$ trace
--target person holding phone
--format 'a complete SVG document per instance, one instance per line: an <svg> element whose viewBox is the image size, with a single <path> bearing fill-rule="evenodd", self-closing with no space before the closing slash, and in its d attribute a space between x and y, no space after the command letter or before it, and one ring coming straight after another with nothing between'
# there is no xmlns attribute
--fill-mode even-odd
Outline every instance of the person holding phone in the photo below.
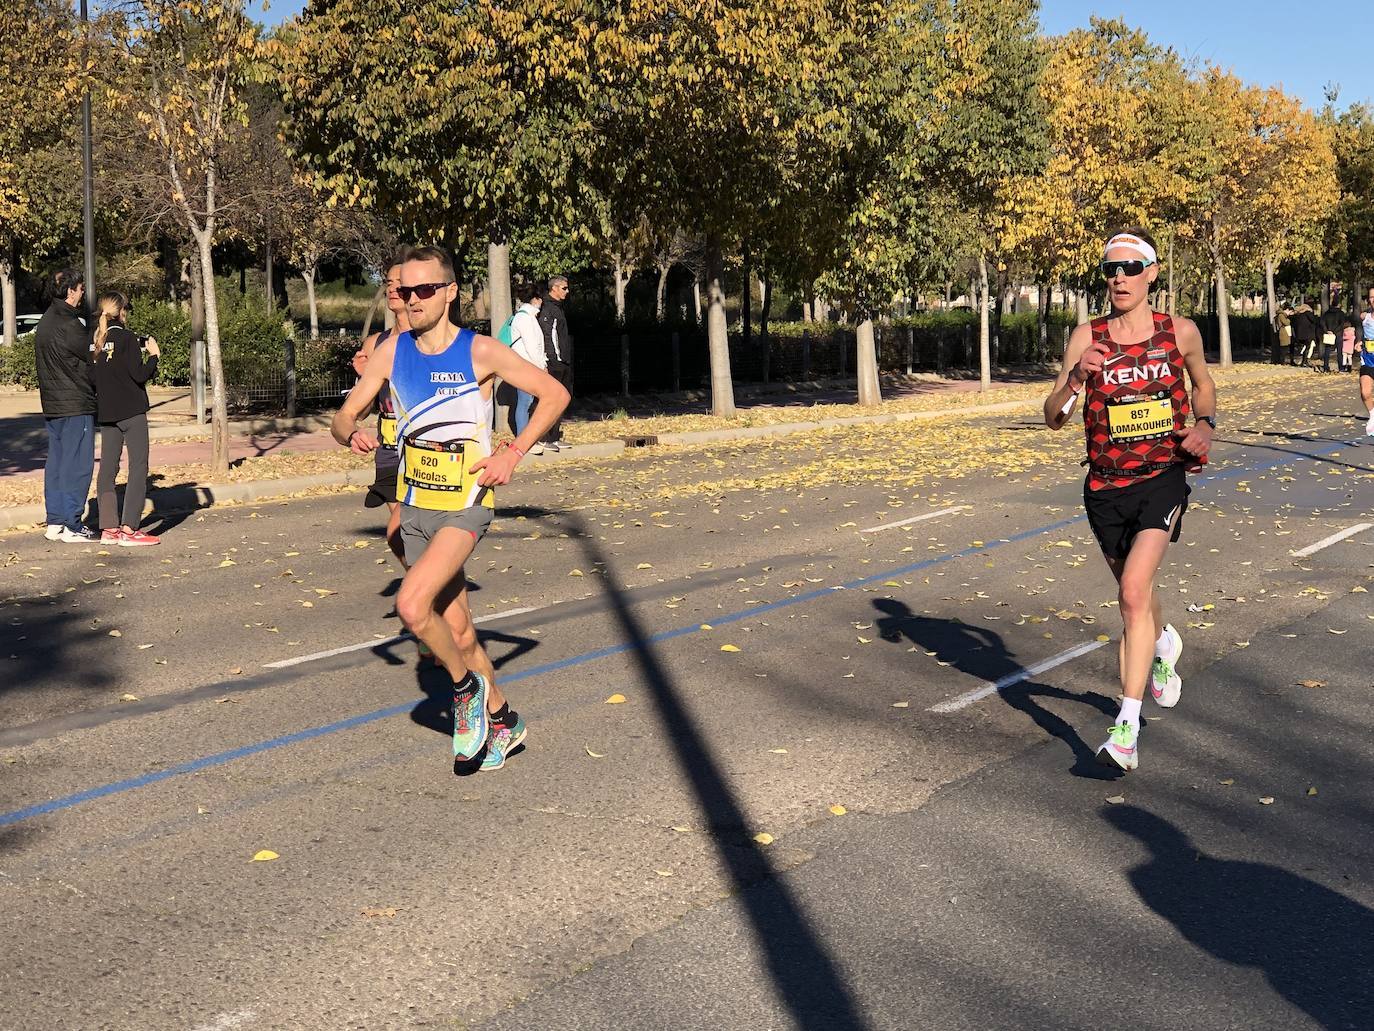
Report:
<svg viewBox="0 0 1374 1031"><path fill-rule="evenodd" d="M1134 227L1109 237L1099 267L1108 287L1111 314L1076 327L1068 342L1062 369L1044 406L1046 424L1056 431L1064 426L1077 398L1082 395L1088 468L1083 497L1089 523L1119 587L1119 610L1125 626L1120 650L1121 708L1108 739L1097 751L1098 762L1126 771L1137 769L1141 705L1148 685L1158 705L1176 706L1183 686L1175 668L1183 648L1178 632L1164 620L1153 582L1170 543L1178 541L1190 491L1184 472L1205 463L1215 429L1216 393L1195 324L1152 310L1148 295L1159 274L1157 250L1149 233Z"/></svg>
<svg viewBox="0 0 1374 1031"><path fill-rule="evenodd" d="M138 548L160 544L159 538L139 530L145 501L149 462L148 401L146 385L156 373L160 351L155 338L133 334L125 324L132 310L128 297L113 291L100 295L96 308L98 320L93 340L93 368L101 446L97 491L101 544ZM128 478L120 520L115 485L123 451L128 450Z"/></svg>

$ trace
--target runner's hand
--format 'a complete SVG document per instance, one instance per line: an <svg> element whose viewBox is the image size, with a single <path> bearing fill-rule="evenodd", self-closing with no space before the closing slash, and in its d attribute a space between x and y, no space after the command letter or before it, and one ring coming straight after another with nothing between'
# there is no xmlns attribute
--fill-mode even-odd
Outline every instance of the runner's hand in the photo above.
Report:
<svg viewBox="0 0 1374 1031"><path fill-rule="evenodd" d="M351 364L353 369L358 376L362 376L368 359L367 353L361 349L354 354L351 360Z"/></svg>
<svg viewBox="0 0 1374 1031"><path fill-rule="evenodd" d="M1181 438L1180 446L1186 452L1195 457L1205 459L1209 452L1213 437L1213 431L1209 423L1203 422L1198 422L1185 429L1175 430L1175 435Z"/></svg>
<svg viewBox="0 0 1374 1031"><path fill-rule="evenodd" d="M1076 367L1081 381L1085 382L1092 375L1100 372L1105 358L1109 352L1109 348L1102 341L1093 341L1080 358Z"/></svg>
<svg viewBox="0 0 1374 1031"><path fill-rule="evenodd" d="M510 448L504 448L491 455L478 461L471 466L469 472L474 473L481 472L478 482L480 486L487 487L501 486L509 483L519 459L518 453Z"/></svg>
<svg viewBox="0 0 1374 1031"><path fill-rule="evenodd" d="M362 429L358 429L349 437L349 447L352 452L361 455L370 453L376 450L378 446L377 438L369 431Z"/></svg>

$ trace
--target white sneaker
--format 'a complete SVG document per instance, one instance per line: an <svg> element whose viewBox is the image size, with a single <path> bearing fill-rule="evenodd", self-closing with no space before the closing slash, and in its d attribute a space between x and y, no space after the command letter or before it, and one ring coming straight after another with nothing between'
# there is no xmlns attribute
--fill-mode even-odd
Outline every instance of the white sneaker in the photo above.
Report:
<svg viewBox="0 0 1374 1031"><path fill-rule="evenodd" d="M1367 436L1374 436L1374 412L1372 412L1367 422L1365 431Z"/></svg>
<svg viewBox="0 0 1374 1031"><path fill-rule="evenodd" d="M1151 693L1156 703L1162 707L1171 708L1177 705L1181 695L1182 682L1175 669L1176 664L1181 656L1183 649L1181 637L1171 624L1166 624L1165 630L1169 638L1169 643L1164 654L1156 654L1151 671Z"/></svg>
<svg viewBox="0 0 1374 1031"><path fill-rule="evenodd" d="M45 539L49 541L57 541L61 536L65 528L62 524L48 524L45 531Z"/></svg>
<svg viewBox="0 0 1374 1031"><path fill-rule="evenodd" d="M528 454L537 455L542 455L546 449L542 443L537 442L529 448Z"/></svg>
<svg viewBox="0 0 1374 1031"><path fill-rule="evenodd" d="M1108 740L1097 750L1096 757L1099 764L1115 767L1128 772L1137 769L1139 763L1138 740L1138 731L1129 723L1124 721L1113 726Z"/></svg>
<svg viewBox="0 0 1374 1031"><path fill-rule="evenodd" d="M91 543L99 543L100 535L95 531L83 525L74 530L64 527L57 539L64 543L76 543L80 544Z"/></svg>

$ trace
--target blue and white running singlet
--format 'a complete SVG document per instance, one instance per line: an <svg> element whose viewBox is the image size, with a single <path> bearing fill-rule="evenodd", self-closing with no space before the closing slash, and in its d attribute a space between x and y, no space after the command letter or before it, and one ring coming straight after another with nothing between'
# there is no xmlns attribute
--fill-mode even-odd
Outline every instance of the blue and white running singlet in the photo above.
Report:
<svg viewBox="0 0 1374 1031"><path fill-rule="evenodd" d="M480 485L469 467L490 454L490 406L484 399L472 364L473 331L463 329L443 352L431 356L419 351L411 332L400 333L396 344L390 388L400 446L401 467L397 485L397 499L404 504L425 510L458 511L479 504L494 507L493 491Z"/></svg>

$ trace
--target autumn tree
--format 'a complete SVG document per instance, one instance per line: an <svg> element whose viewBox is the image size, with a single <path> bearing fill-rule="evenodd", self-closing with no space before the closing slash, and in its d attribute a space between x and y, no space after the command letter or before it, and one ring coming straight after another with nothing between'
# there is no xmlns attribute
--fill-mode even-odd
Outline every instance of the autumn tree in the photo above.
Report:
<svg viewBox="0 0 1374 1031"><path fill-rule="evenodd" d="M61 0L14 0L0 7L0 52L5 55L6 71L0 78L0 310L3 314L3 344L13 345L16 335L16 279L24 253L43 256L80 222L80 157L76 142L80 124L71 114L86 85L81 42L70 7Z"/></svg>
<svg viewBox="0 0 1374 1031"><path fill-rule="evenodd" d="M1229 267L1256 266L1266 260L1314 253L1320 241L1320 232L1339 198L1330 135L1311 112L1278 89L1247 85L1231 73L1209 66L1196 81L1193 95L1195 132L1189 138L1191 153L1185 166L1190 183L1180 232L1202 245L1211 261L1219 323L1220 363L1231 365Z"/></svg>
<svg viewBox="0 0 1374 1031"><path fill-rule="evenodd" d="M161 186L171 210L196 247L203 299L207 352L212 392L212 473L218 480L228 476L227 399L222 360L213 252L221 226L221 177L233 137L242 130L245 113L242 90L256 44L256 28L245 12L243 0L129 0L124 6L127 21L122 35L124 74L117 85L122 104L155 145Z"/></svg>

